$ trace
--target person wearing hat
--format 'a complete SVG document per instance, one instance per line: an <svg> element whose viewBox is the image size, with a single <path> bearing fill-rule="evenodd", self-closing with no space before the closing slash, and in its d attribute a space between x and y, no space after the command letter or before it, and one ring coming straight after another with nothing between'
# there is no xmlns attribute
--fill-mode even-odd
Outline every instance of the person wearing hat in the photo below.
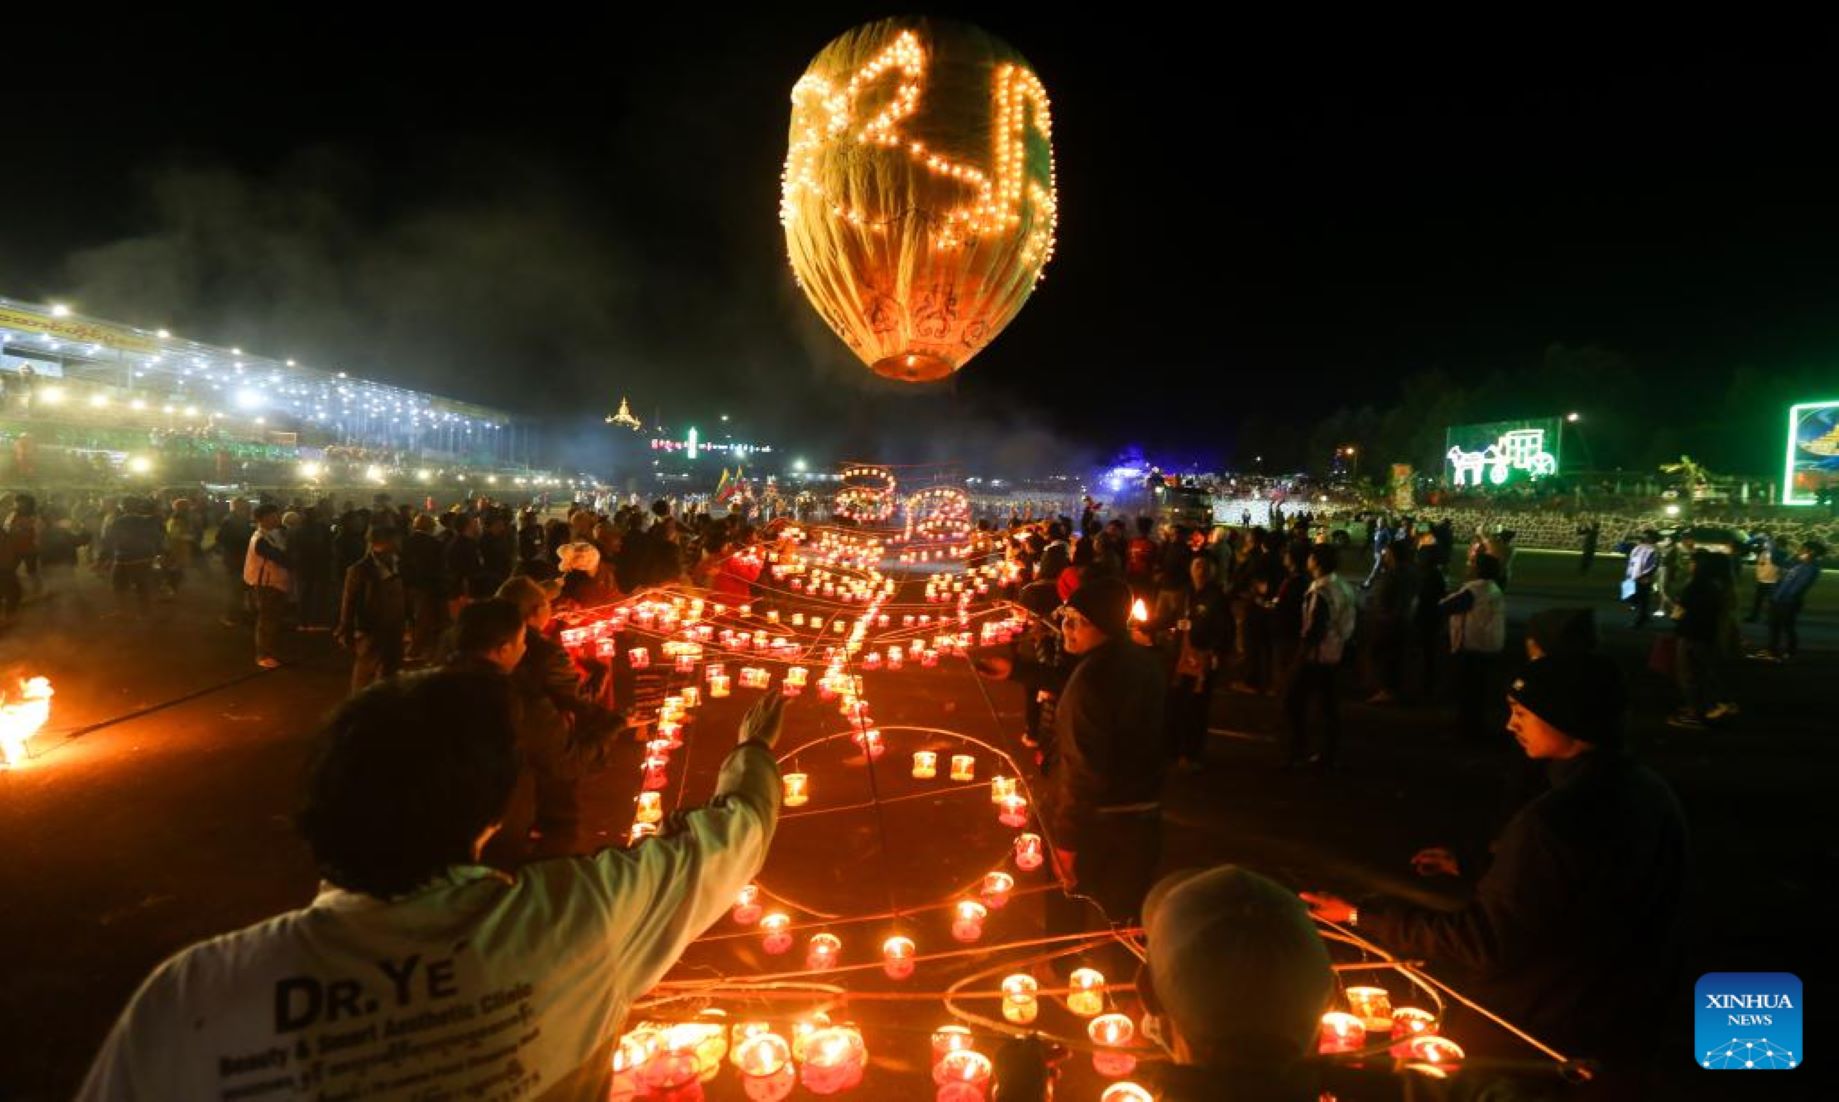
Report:
<svg viewBox="0 0 1839 1102"><path fill-rule="evenodd" d="M1032 664L1018 653L980 653L975 660L980 674L993 679L1016 678L1034 686L1058 689L1050 743L1044 749L1042 790L1038 794L1042 826L1055 851L1057 869L1068 890L1098 903L1110 924L1127 924L1136 918L1161 854L1161 790L1166 760L1163 751L1166 676L1156 652L1129 639L1130 590L1122 580L1103 576L1081 585L1060 612L1064 650L1078 660L1065 669ZM1050 892L1045 901L1047 932L1051 937L1087 930L1088 912L1080 899Z"/></svg>
<svg viewBox="0 0 1839 1102"><path fill-rule="evenodd" d="M400 535L394 526L373 525L369 533L369 552L346 570L335 642L355 654L350 691L355 693L377 680L393 676L402 669L409 608L399 559Z"/></svg>
<svg viewBox="0 0 1839 1102"><path fill-rule="evenodd" d="M1147 958L1137 981L1147 1032L1169 1052L1173 1063L1158 1080L1165 1102L1194 1099L1239 1098L1315 1100L1324 1087L1306 1061L1314 1054L1321 1018L1337 988L1329 954L1307 910L1291 891L1256 873L1230 864L1201 871L1188 870L1165 877L1150 891L1143 908Z"/></svg>
<svg viewBox="0 0 1839 1102"><path fill-rule="evenodd" d="M1480 1002L1562 1052L1637 1065L1651 1054L1682 956L1690 863L1686 821L1667 782L1631 757L1621 745L1626 696L1620 672L1610 660L1589 653L1557 653L1531 663L1509 687L1510 730L1528 758L1546 762L1552 787L1516 813L1494 845L1494 860L1466 906L1452 912L1381 900L1356 906L1330 893L1302 893L1318 918L1350 927L1403 958L1420 958L1464 971Z"/></svg>

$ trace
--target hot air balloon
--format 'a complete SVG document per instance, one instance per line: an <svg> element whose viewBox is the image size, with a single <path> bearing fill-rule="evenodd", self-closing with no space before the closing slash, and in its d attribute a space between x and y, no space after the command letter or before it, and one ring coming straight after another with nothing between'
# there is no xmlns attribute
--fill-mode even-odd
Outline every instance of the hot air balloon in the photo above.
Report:
<svg viewBox="0 0 1839 1102"><path fill-rule="evenodd" d="M824 321L877 374L905 382L948 377L995 338L1024 305L1052 254L1057 213L1048 97L1024 58L997 38L966 24L917 18L878 21L847 31L820 51L795 86L780 208L790 260L803 291Z"/></svg>

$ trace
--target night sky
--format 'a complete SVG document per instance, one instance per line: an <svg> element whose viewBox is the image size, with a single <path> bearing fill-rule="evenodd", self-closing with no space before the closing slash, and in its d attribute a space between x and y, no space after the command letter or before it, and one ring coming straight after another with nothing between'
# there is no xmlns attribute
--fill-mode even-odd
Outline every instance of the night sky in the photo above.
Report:
<svg viewBox="0 0 1839 1102"><path fill-rule="evenodd" d="M1054 449L1105 451L1132 442L1229 459L1247 417L1303 426L1338 405L1393 405L1403 377L1433 367L1461 377L1536 371L1548 345L1609 349L1654 383L1652 417L1705 421L1736 368L1817 376L1839 345L1839 201L1834 198L1831 79L1811 63L1576 33L1444 25L1325 29L1067 16L1068 7L931 12L969 16L1028 55L1053 96L1062 216L1056 259L1019 319L951 383L919 393L874 381L815 318L792 282L776 212L791 85L830 36L885 10L841 7L782 16L553 23L378 24L360 9L288 24L116 24L8 55L8 169L0 175L0 294L71 302L82 311L550 417L585 449L622 393L645 419L707 424L726 411L746 435L811 452L986 462Z"/></svg>

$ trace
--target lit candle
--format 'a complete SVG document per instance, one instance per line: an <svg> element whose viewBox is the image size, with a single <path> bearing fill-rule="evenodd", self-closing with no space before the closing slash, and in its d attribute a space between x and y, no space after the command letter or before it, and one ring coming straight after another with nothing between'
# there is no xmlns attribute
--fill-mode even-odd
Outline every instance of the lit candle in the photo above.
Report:
<svg viewBox="0 0 1839 1102"><path fill-rule="evenodd" d="M790 619L791 625L795 627L801 627L805 626L805 617L803 613L793 613ZM794 588L800 587L800 583L794 581Z"/></svg>
<svg viewBox="0 0 1839 1102"><path fill-rule="evenodd" d="M724 675L720 675L709 678L709 694L711 698L725 698L729 696L731 681L729 677Z"/></svg>
<svg viewBox="0 0 1839 1102"><path fill-rule="evenodd" d="M828 1095L850 1089L860 1083L864 1070L866 1051L861 1035L855 1028L845 1025L815 1031L806 1041L801 1081L813 1094Z"/></svg>
<svg viewBox="0 0 1839 1102"><path fill-rule="evenodd" d="M763 916L760 922L760 926L765 936L763 946L765 952L772 955L782 954L791 948L792 939L788 931L790 924L790 917L780 911Z"/></svg>
<svg viewBox="0 0 1839 1102"><path fill-rule="evenodd" d="M630 666L635 669L645 668L649 666L650 660L648 649L643 647L634 647L628 651L628 658Z"/></svg>
<svg viewBox="0 0 1839 1102"><path fill-rule="evenodd" d="M1089 1018L1094 1017L1103 1011L1105 977L1095 969L1081 968L1073 972L1069 978L1068 1008L1077 1015Z"/></svg>
<svg viewBox="0 0 1839 1102"><path fill-rule="evenodd" d="M937 753L930 751L918 751L913 754L912 776L917 779L935 779L937 772Z"/></svg>
<svg viewBox="0 0 1839 1102"><path fill-rule="evenodd" d="M679 695L685 708L690 709L698 707L701 701L700 691L696 686L690 685L679 690Z"/></svg>
<svg viewBox="0 0 1839 1102"><path fill-rule="evenodd" d="M1027 1024L1033 1021L1038 1013L1038 983L1029 975L1022 972L1008 976L1002 983L1003 997L1002 1009L1005 1020L1017 1024Z"/></svg>
<svg viewBox="0 0 1839 1102"><path fill-rule="evenodd" d="M950 776L953 781L967 782L974 779L975 763L974 757L970 755L952 755Z"/></svg>
<svg viewBox="0 0 1839 1102"><path fill-rule="evenodd" d="M629 845L635 845L646 838L652 837L657 835L659 828L657 823L649 822L635 822L629 830Z"/></svg>
<svg viewBox="0 0 1839 1102"><path fill-rule="evenodd" d="M1348 987L1346 994L1350 1011L1362 1020L1363 1024L1369 1032L1389 1034L1392 1028L1392 1012L1387 989L1371 986Z"/></svg>
<svg viewBox="0 0 1839 1102"><path fill-rule="evenodd" d="M929 649L923 652L921 658L922 668L935 668L938 663L938 655L936 651Z"/></svg>
<svg viewBox="0 0 1839 1102"><path fill-rule="evenodd" d="M782 1037L770 1032L750 1035L734 1047L732 1059L745 1077L753 1079L769 1078L779 1075L791 1062L791 1048Z"/></svg>
<svg viewBox="0 0 1839 1102"><path fill-rule="evenodd" d="M1318 1051L1323 1054L1331 1054L1357 1051L1364 1046L1366 1037L1365 1024L1355 1015L1338 1011L1330 1011L1322 1015Z"/></svg>
<svg viewBox="0 0 1839 1102"><path fill-rule="evenodd" d="M711 681L718 677L724 676L726 672L724 663L718 662L711 662L705 666L704 672L707 679Z"/></svg>
<svg viewBox="0 0 1839 1102"><path fill-rule="evenodd" d="M777 624L780 623L780 612L776 609L767 610L766 617L769 623Z"/></svg>
<svg viewBox="0 0 1839 1102"><path fill-rule="evenodd" d="M904 664L904 655L902 650L897 646L888 647L886 663L889 670L894 671L902 669Z"/></svg>
<svg viewBox="0 0 1839 1102"><path fill-rule="evenodd" d="M808 775L801 773L789 773L783 775L784 805L790 807L801 806L808 802Z"/></svg>
<svg viewBox="0 0 1839 1102"><path fill-rule="evenodd" d="M809 970L826 970L835 966L839 957L842 944L839 938L829 933L820 933L813 936L808 943L806 965Z"/></svg>
<svg viewBox="0 0 1839 1102"><path fill-rule="evenodd" d="M947 1053L970 1049L974 1044L973 1035L967 1027L956 1024L949 1024L940 1027L934 1031L931 1037L932 1051L935 1062L943 1058Z"/></svg>
<svg viewBox="0 0 1839 1102"><path fill-rule="evenodd" d="M662 818L661 793L654 791L640 793L637 798L637 807L636 818L639 823L658 823Z"/></svg>
<svg viewBox="0 0 1839 1102"><path fill-rule="evenodd" d="M1405 1042L1406 1054L1405 1058L1411 1061L1441 1067L1450 1067L1461 1063L1465 1056L1464 1050L1456 1043L1442 1036L1430 1034L1421 1034Z"/></svg>
<svg viewBox="0 0 1839 1102"><path fill-rule="evenodd" d="M858 747L864 749L870 759L878 759L885 752L885 746L882 740L880 730L873 728L858 732L853 738Z"/></svg>
<svg viewBox="0 0 1839 1102"><path fill-rule="evenodd" d="M759 890L756 885L750 884L743 887L738 894L736 903L731 913L733 921L741 925L751 925L761 920L762 908L759 904Z"/></svg>
<svg viewBox="0 0 1839 1102"><path fill-rule="evenodd" d="M972 1049L964 1048L947 1051L934 1066L933 1077L935 1084L942 1088L960 1085L972 1088L975 1096L981 1098L983 1089L989 1082L993 1069L991 1059Z"/></svg>
<svg viewBox="0 0 1839 1102"><path fill-rule="evenodd" d="M1005 872L993 871L985 874L981 890L981 900L987 908L994 910L1004 908L1014 887L1014 878Z"/></svg>
<svg viewBox="0 0 1839 1102"><path fill-rule="evenodd" d="M1018 795L1018 779L1000 775L991 778L991 803L997 805L1001 805L1005 799Z"/></svg>
<svg viewBox="0 0 1839 1102"><path fill-rule="evenodd" d="M694 672L695 664L695 659L692 655L686 654L679 654L675 661L675 668L677 673L689 674Z"/></svg>
<svg viewBox="0 0 1839 1102"><path fill-rule="evenodd" d="M1401 1041L1420 1034L1438 1034L1438 1021L1435 1015L1428 1011L1413 1007L1399 1007L1393 1013L1391 1036L1394 1041Z"/></svg>
<svg viewBox="0 0 1839 1102"><path fill-rule="evenodd" d="M1027 825L1028 819L1027 810L1028 804L1026 799L1018 795L1013 795L1006 798L1002 803L999 815L999 821L1002 825L1013 828L1020 828Z"/></svg>
<svg viewBox="0 0 1839 1102"><path fill-rule="evenodd" d="M1145 1088L1133 1082L1123 1081L1108 1086L1100 1097L1100 1102L1155 1102L1155 1096Z"/></svg>
<svg viewBox="0 0 1839 1102"><path fill-rule="evenodd" d="M660 759L647 759L644 769L641 788L646 791L659 791L668 784L667 763Z"/></svg>
<svg viewBox="0 0 1839 1102"><path fill-rule="evenodd" d="M1123 1047L1129 1045L1134 1037L1135 1025L1129 1016L1121 1013L1109 1013L1095 1017L1088 1025L1088 1036L1096 1044L1109 1047Z"/></svg>
<svg viewBox="0 0 1839 1102"><path fill-rule="evenodd" d="M951 935L960 942L973 942L979 939L982 933L982 924L987 916L987 908L975 901L966 900L956 903Z"/></svg>
<svg viewBox="0 0 1839 1102"><path fill-rule="evenodd" d="M884 970L889 977L895 979L904 979L912 975L915 965L916 946L912 939L902 936L892 936L883 942Z"/></svg>
<svg viewBox="0 0 1839 1102"><path fill-rule="evenodd" d="M1039 834L1024 833L1017 836L1014 846L1014 862L1021 871L1031 871L1040 867L1044 862L1043 844Z"/></svg>
<svg viewBox="0 0 1839 1102"><path fill-rule="evenodd" d="M681 723L671 720L661 719L657 726L658 739L653 741L663 742L667 749L677 749L683 745L681 738Z"/></svg>
<svg viewBox="0 0 1839 1102"><path fill-rule="evenodd" d="M863 668L867 670L880 670L882 663L882 657L879 652L871 651L863 658Z"/></svg>

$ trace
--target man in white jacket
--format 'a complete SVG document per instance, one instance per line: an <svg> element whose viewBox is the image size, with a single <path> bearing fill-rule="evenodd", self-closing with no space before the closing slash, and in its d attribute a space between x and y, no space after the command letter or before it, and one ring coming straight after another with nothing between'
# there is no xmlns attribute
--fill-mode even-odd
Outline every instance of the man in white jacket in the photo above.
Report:
<svg viewBox="0 0 1839 1102"><path fill-rule="evenodd" d="M78 1096L82 1099L312 1099L353 1097L607 1098L611 1049L631 1001L656 983L761 868L779 809L780 781L771 748L781 727L783 700L773 693L746 716L708 806L675 816L674 830L630 849L538 862L512 877L477 864L479 849L496 830L517 775L508 681L485 674L437 672L382 682L351 699L335 714L298 823L325 877L318 896L302 909L193 946L163 963L134 996L106 1041Z"/></svg>
<svg viewBox="0 0 1839 1102"><path fill-rule="evenodd" d="M1460 732L1463 738L1476 742L1487 736L1489 728L1485 715L1490 703L1502 697L1496 686L1501 674L1501 657L1505 644L1505 600L1498 583L1502 564L1494 556L1483 553L1474 558L1471 579L1441 602L1440 607L1449 620L1450 647L1455 667Z"/></svg>
<svg viewBox="0 0 1839 1102"><path fill-rule="evenodd" d="M1284 699L1290 730L1290 743L1286 767L1293 768L1306 764L1321 771L1331 767L1340 737L1336 674L1356 626L1356 602L1352 587L1337 575L1338 554L1334 545L1318 544L1311 547L1305 564L1312 580L1303 598L1301 647ZM1319 751L1308 754L1307 714L1312 701L1319 701L1323 717L1323 737Z"/></svg>

